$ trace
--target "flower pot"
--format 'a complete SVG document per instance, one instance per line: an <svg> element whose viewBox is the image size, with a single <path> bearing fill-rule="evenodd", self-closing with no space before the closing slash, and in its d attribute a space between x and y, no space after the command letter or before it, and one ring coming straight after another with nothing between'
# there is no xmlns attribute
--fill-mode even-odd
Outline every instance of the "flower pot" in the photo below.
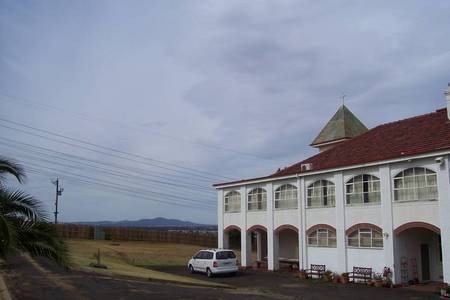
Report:
<svg viewBox="0 0 450 300"><path fill-rule="evenodd" d="M301 279L307 279L308 277L307 273L303 271L299 271L301 272L298 272L298 277Z"/></svg>
<svg viewBox="0 0 450 300"><path fill-rule="evenodd" d="M348 284L349 282L349 277L343 276L341 276L340 279L340 283L343 284Z"/></svg>
<svg viewBox="0 0 450 300"><path fill-rule="evenodd" d="M383 283L384 284L382 280L375 280L374 285L376 287L383 287Z"/></svg>

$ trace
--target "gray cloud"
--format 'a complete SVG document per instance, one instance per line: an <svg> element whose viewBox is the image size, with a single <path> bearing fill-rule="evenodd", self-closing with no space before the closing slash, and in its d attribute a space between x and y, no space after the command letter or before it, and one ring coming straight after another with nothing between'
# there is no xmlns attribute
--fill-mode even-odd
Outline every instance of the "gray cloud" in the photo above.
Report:
<svg viewBox="0 0 450 300"><path fill-rule="evenodd" d="M22 4L12 1L0 4L0 116L99 144L235 178L261 176L315 153L308 145L339 106L342 91L348 95L348 106L369 126L431 111L444 106L442 93L447 83L450 63L450 21L447 14L450 8L448 1L435 1L432 6L423 1L371 2L347 1L191 1L135 1L131 3L116 1L68 2L54 1ZM159 215L206 222L216 222L214 209L199 217L195 210L166 206L100 189L65 182L67 190L63 198L61 218L66 221L152 217ZM106 156L0 128L2 136L90 158L104 160ZM26 189L39 196L51 209L53 187L49 181L50 175L39 177L31 174ZM64 108L63 112L5 97L6 93L54 107ZM109 157L108 162L146 168L150 171L169 172ZM0 152L21 158L21 153L0 145ZM183 191L187 196L201 198L196 191ZM192 183L208 186L212 183L190 179ZM85 176L90 174L69 168L61 168ZM210 202L216 204L216 196L211 192ZM136 186L150 187L142 182L135 182ZM168 190L152 186L155 191Z"/></svg>

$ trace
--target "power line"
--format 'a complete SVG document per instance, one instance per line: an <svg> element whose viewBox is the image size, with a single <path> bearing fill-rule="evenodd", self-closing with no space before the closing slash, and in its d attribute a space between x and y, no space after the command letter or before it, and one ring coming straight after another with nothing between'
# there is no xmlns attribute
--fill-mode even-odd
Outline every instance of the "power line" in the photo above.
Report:
<svg viewBox="0 0 450 300"><path fill-rule="evenodd" d="M205 199L199 198L193 199L188 197L175 195L159 192L152 191L141 188L135 186L131 186L119 183L103 180L89 176L83 174L82 178L88 180L94 181L98 183L107 184L129 190L130 191L137 191L141 193L151 194L167 198L177 199L175 200L179 201L196 203L200 203L203 205L212 205L209 203L210 199ZM40 165L33 162L27 162L27 165L30 165L31 167L57 172L60 174L66 175L74 177L81 177L81 175L45 166ZM201 200L206 201L206 202L199 201Z"/></svg>
<svg viewBox="0 0 450 300"><path fill-rule="evenodd" d="M206 193L210 194L214 193L212 189L207 189L203 187L192 187L188 185L156 180L150 179L145 177L127 173L121 172L89 164L82 161L78 161L69 159L47 154L39 151L31 150L18 149L13 145L9 145L2 142L4 141L0 141L0 145L13 148L16 151L21 151L26 152L26 154L21 153L18 155L27 157L31 159L36 160L43 161L49 163L67 167L76 168L83 170L84 167L80 165L86 166L92 170L98 172L100 172L122 178L126 180L130 178L136 178L136 179L150 182L162 185L179 188L190 190L197 192ZM75 165L62 164L58 162L40 157L33 156L27 153L29 152L36 154L41 155L55 159L72 162L78 164L74 166Z"/></svg>
<svg viewBox="0 0 450 300"><path fill-rule="evenodd" d="M152 170L148 170L140 168L127 166L127 167L114 163L101 161L68 153L55 150L22 142L21 142L4 137L1 138L0 143L5 143L5 141L13 144L18 145L24 146L30 148L37 149L52 153L66 157L70 157L84 161L88 161L97 164L103 165L110 166L114 168L119 169L130 171L134 173L168 180L173 180L173 178L169 178L161 175L170 175L172 174L163 173ZM199 187L205 187L202 185L198 185L191 182L183 181L179 179L186 179L200 181L205 179L196 177L186 177L180 174L176 174L176 180L180 182ZM205 181L209 186L210 182L209 180ZM31 149L26 151L32 151ZM160 174L160 175L153 175L155 174Z"/></svg>
<svg viewBox="0 0 450 300"><path fill-rule="evenodd" d="M188 205L188 204L163 201L149 197L136 193L118 188L114 186L89 181L70 176L64 175L65 180L73 182L80 183L84 185L96 186L96 189L100 187L109 190L113 190L117 193L154 202L161 202L162 204L188 208L193 208L197 210L208 210L209 207L201 205ZM54 176L54 173L43 170L40 170L31 168L27 168L28 172L41 176Z"/></svg>
<svg viewBox="0 0 450 300"><path fill-rule="evenodd" d="M266 158L261 156L246 152L240 151L233 149L210 144L202 143L184 138L182 138L158 132L156 132L145 127L145 131L141 129L145 126L138 124L135 125L114 120L95 118L83 114L70 112L58 107L46 104L36 101L25 98L3 93L0 93L1 99L11 102L16 103L9 99L8 98L19 100L21 102L30 103L38 107L43 108L49 110L53 110L67 114L68 114L76 118L93 122L105 122L118 125L123 127L124 126L131 127L142 132L148 133L151 132L151 133L162 137L171 139L177 141L187 143L194 145L212 149L225 151L252 158L260 160L272 161L274 159Z"/></svg>
<svg viewBox="0 0 450 300"><path fill-rule="evenodd" d="M106 152L101 151L68 142L55 139L45 136L29 132L25 130L18 128L11 127L6 125L0 124L0 126L12 130L17 131L36 137L38 137L55 142L65 144L70 146L75 147L109 156L122 159L139 163L143 163L149 165L159 168L176 172L182 173L207 179L218 180L213 178L185 171L179 170L174 169L161 166L154 163L150 163L146 161L141 161ZM172 165L177 166L176 164L171 163L167 163L138 155L133 154L110 148L112 152L124 153L130 156L134 156L143 159L159 163ZM107 148L109 147L98 146L92 143L84 142L86 144L90 144L96 147L103 148ZM195 169L178 166L179 169L193 170L195 171ZM61 135L63 137L70 140L78 140L70 137L65 137ZM47 133L58 136L61 136L59 134ZM25 127L29 127L33 129L32 127L26 125L22 125ZM7 121L5 122L16 123L12 121ZM0 118L0 121L5 121L5 120ZM42 131L39 129L35 129L33 130ZM195 172L202 173L202 171L197 171ZM226 177L222 177L225 178L230 179L232 178ZM213 175L216 176L221 176L219 175Z"/></svg>

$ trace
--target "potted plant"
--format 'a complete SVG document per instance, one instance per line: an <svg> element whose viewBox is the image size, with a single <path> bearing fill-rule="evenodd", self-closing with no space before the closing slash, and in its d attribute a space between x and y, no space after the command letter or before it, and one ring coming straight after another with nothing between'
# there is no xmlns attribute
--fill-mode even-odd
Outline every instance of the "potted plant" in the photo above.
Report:
<svg viewBox="0 0 450 300"><path fill-rule="evenodd" d="M443 283L439 286L440 290L440 293L441 297L448 298L450 298L450 289L448 284L447 283Z"/></svg>
<svg viewBox="0 0 450 300"><path fill-rule="evenodd" d="M384 282L383 286L385 287L389 287L389 288L393 287L392 274L392 272L390 268L389 267L385 267L383 271L383 282Z"/></svg>
<svg viewBox="0 0 450 300"><path fill-rule="evenodd" d="M335 272L334 274L333 272L333 283L334 283L336 284L340 282L340 276L339 274Z"/></svg>
<svg viewBox="0 0 450 300"><path fill-rule="evenodd" d="M303 269L301 269L300 271L299 269L298 276L300 279L307 279L308 277L308 276L307 272Z"/></svg>
<svg viewBox="0 0 450 300"><path fill-rule="evenodd" d="M382 287L383 285L383 278L382 274L378 273L375 273L373 277L374 285L376 287Z"/></svg>
<svg viewBox="0 0 450 300"><path fill-rule="evenodd" d="M345 272L341 274L340 279L340 283L344 284L348 284L349 282L349 273Z"/></svg>
<svg viewBox="0 0 450 300"><path fill-rule="evenodd" d="M330 270L326 270L323 275L324 280L328 282L331 282L333 279L333 274Z"/></svg>

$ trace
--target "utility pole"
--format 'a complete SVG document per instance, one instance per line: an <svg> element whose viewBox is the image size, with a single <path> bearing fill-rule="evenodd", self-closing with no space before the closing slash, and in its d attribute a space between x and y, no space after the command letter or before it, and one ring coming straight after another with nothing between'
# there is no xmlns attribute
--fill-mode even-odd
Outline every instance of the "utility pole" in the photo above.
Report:
<svg viewBox="0 0 450 300"><path fill-rule="evenodd" d="M55 211L54 214L55 218L54 223L57 224L57 217L59 212L58 211L58 200L59 196L61 196L64 189L59 187L59 178L56 178L56 180L51 182L56 186L55 207Z"/></svg>

